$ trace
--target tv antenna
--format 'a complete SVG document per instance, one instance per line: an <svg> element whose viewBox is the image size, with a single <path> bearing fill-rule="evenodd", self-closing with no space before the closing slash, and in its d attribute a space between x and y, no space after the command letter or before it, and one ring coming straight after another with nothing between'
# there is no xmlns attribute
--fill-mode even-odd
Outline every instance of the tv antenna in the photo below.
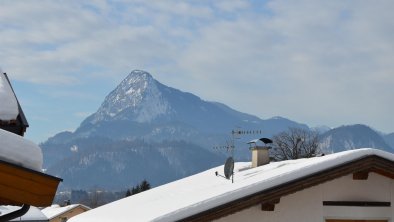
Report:
<svg viewBox="0 0 394 222"><path fill-rule="evenodd" d="M230 140L231 141L226 140L226 145L220 146L214 146L213 148L217 150L221 150L225 149L229 154L230 152L230 157L227 158L224 167L224 176L219 174L216 170L215 174L216 176L220 176L225 178L229 180L231 178L233 184L234 182L234 157L235 143L235 139L240 139L242 135L255 134L261 134L262 130L241 130L238 126L237 129L231 131L232 136Z"/></svg>

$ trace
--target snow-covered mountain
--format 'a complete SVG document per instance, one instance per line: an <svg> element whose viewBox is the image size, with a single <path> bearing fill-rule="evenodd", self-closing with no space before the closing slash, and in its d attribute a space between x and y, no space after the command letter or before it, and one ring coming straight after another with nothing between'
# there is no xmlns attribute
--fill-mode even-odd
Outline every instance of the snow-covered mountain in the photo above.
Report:
<svg viewBox="0 0 394 222"><path fill-rule="evenodd" d="M321 147L324 152L328 153L360 148L375 148L385 150L390 152L394 152L394 149L387 144L379 133L369 127L365 125L359 124L354 125L343 126L336 128L330 130L321 135Z"/></svg>
<svg viewBox="0 0 394 222"><path fill-rule="evenodd" d="M284 118L279 117L263 120L255 116L239 112L221 103L205 101L195 95L166 86L154 79L149 73L139 70L135 70L130 73L105 99L97 112L93 114L83 121L79 128L69 138L84 138L94 136L106 137L113 139L122 139L131 140L142 138L153 141L174 140L181 140L191 141L205 146L211 144L215 138L211 135L223 134L227 133L236 127L248 129L262 129L267 137L290 127L300 127L307 128L307 126Z"/></svg>
<svg viewBox="0 0 394 222"><path fill-rule="evenodd" d="M89 188L89 186L120 187L131 186L138 182L136 178L146 179L156 185L189 175L216 165L222 164L226 156L212 149L213 146L226 143L232 129L262 130L264 136L269 137L290 127L309 128L305 125L280 117L276 117L264 120L252 115L239 112L221 103L205 101L195 95L166 86L154 79L148 72L136 70L130 73L113 91L109 93L97 111L83 121L78 129L74 132L62 132L49 139L41 145L44 155L44 165L51 174L60 176L64 179L63 186L70 188ZM237 154L237 160L244 160L251 157L246 144L244 149L238 149ZM110 179L114 177L127 179ZM249 137L257 137L261 135L253 135ZM245 140L252 139L245 136Z"/></svg>
<svg viewBox="0 0 394 222"><path fill-rule="evenodd" d="M84 120L75 132L62 132L50 138L45 142L41 144L44 156L44 166L50 174L59 176L64 179L62 187L70 189L88 189L92 187L99 187L111 189L119 189L134 186L145 178L154 185L159 185L222 164L226 158L227 154L216 151L212 147L226 144L231 136L230 132L235 129L252 130L261 130L263 135L243 135L241 139L236 139L237 147L234 158L238 161L245 161L250 160L250 153L246 142L259 137L270 137L291 127L309 129L307 125L298 123L282 117L275 117L263 120L255 116L237 111L222 103L205 101L195 95L166 86L154 79L149 73L139 70L134 70L113 91L108 94L97 111ZM381 135L365 125L354 125L330 129L326 127L314 128L322 133L321 140L324 152L336 152L344 150L365 147L373 147L389 151L393 151L386 141L392 141L392 135Z"/></svg>
<svg viewBox="0 0 394 222"><path fill-rule="evenodd" d="M130 120L142 123L148 123L158 118L171 115L174 111L170 105L168 100L163 93L163 89L170 91L171 89L157 82L149 73L139 70L135 70L128 75L105 99L98 111L85 121L87 121L93 124L103 121L124 120Z"/></svg>

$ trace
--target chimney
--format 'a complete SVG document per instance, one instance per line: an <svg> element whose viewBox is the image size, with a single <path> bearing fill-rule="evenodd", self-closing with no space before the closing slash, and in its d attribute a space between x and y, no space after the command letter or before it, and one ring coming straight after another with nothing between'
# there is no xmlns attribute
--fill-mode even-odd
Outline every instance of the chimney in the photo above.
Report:
<svg viewBox="0 0 394 222"><path fill-rule="evenodd" d="M250 149L252 152L252 168L253 168L267 164L270 162L269 152L270 146L266 145L268 143L272 143L272 140L266 138L263 138L259 139L253 140L247 143L250 145ZM257 144L258 141L261 141L265 144L262 146Z"/></svg>

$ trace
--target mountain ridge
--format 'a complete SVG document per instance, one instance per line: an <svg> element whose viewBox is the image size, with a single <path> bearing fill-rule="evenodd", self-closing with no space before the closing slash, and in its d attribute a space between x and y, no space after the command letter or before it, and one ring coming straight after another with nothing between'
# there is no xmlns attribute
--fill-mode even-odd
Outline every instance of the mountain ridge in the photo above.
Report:
<svg viewBox="0 0 394 222"><path fill-rule="evenodd" d="M44 156L44 166L47 172L65 179L61 189L88 189L92 186L99 186L110 189L118 189L137 184L140 180L145 179L152 181L155 186L193 174L223 163L228 154L215 151L211 148L218 145L223 145L231 139L231 131L236 129L247 130L261 130L264 135L245 135L235 141L238 148L235 152L236 161L250 161L250 154L246 142L261 136L270 137L289 128L298 128L311 129L305 124L299 123L283 117L274 117L266 119L261 119L256 116L240 112L222 103L206 101L195 95L165 85L153 78L151 74L141 70L134 70L118 85L107 95L97 111L85 119L74 132L60 132L41 144ZM321 128L326 134L334 129ZM370 135L376 131L368 131Z"/></svg>
<svg viewBox="0 0 394 222"><path fill-rule="evenodd" d="M237 111L222 103L205 101L199 97L187 92L183 92L177 89L163 85L152 77L149 73L139 70L134 70L112 91L107 95L104 101L96 112L85 119L72 135L78 138L97 135L106 136L113 138L130 140L139 137L144 137L151 140L163 140L165 136L159 136L153 131L165 131L168 137L171 131L174 135L178 133L186 140L191 140L198 130L205 138L206 134L229 132L235 127L253 128L261 128L266 131L267 136L272 135L290 126L295 126L305 128L309 128L304 124L300 124L284 118L272 119L263 120L255 116ZM119 133L115 134L107 131L110 128L116 128ZM185 132L190 132L189 138L185 138L186 134ZM263 128L266 126L271 126L268 128ZM122 131L118 125L122 127Z"/></svg>
<svg viewBox="0 0 394 222"><path fill-rule="evenodd" d="M222 103L205 101L196 95L166 86L153 78L149 73L139 70L134 70L107 95L97 111L85 119L74 132L60 132L41 144L44 156L44 166L50 174L61 176L64 180L62 188L88 188L89 184L114 188L127 186L127 180L119 179L116 185L110 185L111 177L128 177L131 184L137 181L130 177L130 171L137 179L147 175L147 179L157 185L195 173L216 165L221 165L227 155L216 151L211 148L219 142L228 141L230 132L237 127L245 129L262 129L267 137L290 127L298 127L309 128L304 124L300 124L285 118L280 117L263 120L253 115L237 111ZM236 155L243 160L250 158L247 148L237 150ZM154 167L158 162L163 166L159 169ZM181 172L179 168L183 166L187 166ZM87 178L85 182L79 182L83 178ZM118 158L106 158L106 155Z"/></svg>
<svg viewBox="0 0 394 222"><path fill-rule="evenodd" d="M326 132L321 135L321 142L323 151L330 153L333 152L339 152L337 151L352 149L365 147L382 149L386 151L393 152L394 149L384 141L383 137L375 130L366 125L360 124L355 124L353 125L346 125L335 128L330 130Z"/></svg>

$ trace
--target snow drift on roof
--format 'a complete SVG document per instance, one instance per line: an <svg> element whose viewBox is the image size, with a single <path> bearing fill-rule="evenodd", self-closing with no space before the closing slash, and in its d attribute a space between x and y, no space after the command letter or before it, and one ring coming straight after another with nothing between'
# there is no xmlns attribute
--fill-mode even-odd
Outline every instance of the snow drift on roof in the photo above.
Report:
<svg viewBox="0 0 394 222"><path fill-rule="evenodd" d="M6 78L5 74L0 70L0 120L7 121L16 119L19 113L18 104L15 96L9 83Z"/></svg>
<svg viewBox="0 0 394 222"><path fill-rule="evenodd" d="M0 160L18 165L37 171L42 171L43 156L42 153L41 148L32 142L20 136L1 129L0 130Z"/></svg>
<svg viewBox="0 0 394 222"><path fill-rule="evenodd" d="M69 205L62 207L61 207L58 205L53 205L49 207L42 209L42 213L49 219L52 219L70 210L79 206L82 206L83 208L90 209L89 207L79 204L71 204L73 205Z"/></svg>
<svg viewBox="0 0 394 222"><path fill-rule="evenodd" d="M223 175L223 166L216 167L201 173L164 185L103 206L79 215L71 219L70 222L124 221L176 221L198 213L229 202L281 184L337 166L366 156L375 155L394 161L394 154L374 149L360 149L337 153L320 157L305 159L291 160L271 163L260 167L251 168L251 163L236 163L234 171L235 173L235 180L233 184L229 181L220 177L215 177L215 170Z"/></svg>

